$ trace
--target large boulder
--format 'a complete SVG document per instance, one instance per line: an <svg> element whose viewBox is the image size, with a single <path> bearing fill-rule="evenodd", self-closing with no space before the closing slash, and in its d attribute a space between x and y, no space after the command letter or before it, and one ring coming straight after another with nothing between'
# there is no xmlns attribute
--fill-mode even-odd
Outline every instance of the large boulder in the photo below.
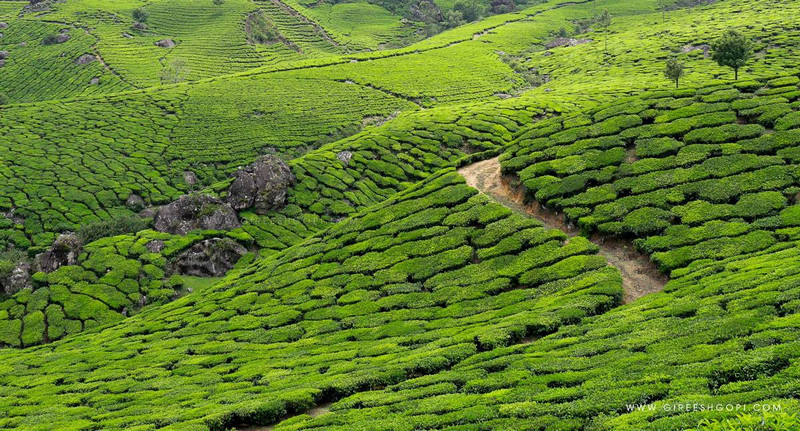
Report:
<svg viewBox="0 0 800 431"><path fill-rule="evenodd" d="M126 207L133 211L140 211L145 208L145 204L144 199L140 196L136 194L130 194L126 200Z"/></svg>
<svg viewBox="0 0 800 431"><path fill-rule="evenodd" d="M31 265L26 262L20 262L6 274L0 275L0 286L6 295L12 295L20 290L32 287L31 280Z"/></svg>
<svg viewBox="0 0 800 431"><path fill-rule="evenodd" d="M247 253L247 249L240 244L228 238L211 238L203 241L194 245L181 255L177 259L174 264L174 270L181 275L185 275L205 277L210 276L222 276L232 269L242 256Z"/></svg>
<svg viewBox="0 0 800 431"><path fill-rule="evenodd" d="M255 162L237 171L234 175L234 180L229 189L228 201L235 210L243 210L252 208L258 213L262 214L272 210L279 209L285 205L288 189L295 184L296 179L287 164L277 156L271 155L264 155Z"/></svg>
<svg viewBox="0 0 800 431"><path fill-rule="evenodd" d="M348 151L344 150L346 151L342 151L337 154L337 159L345 166L349 166L351 160L353 155L352 152Z"/></svg>
<svg viewBox="0 0 800 431"><path fill-rule="evenodd" d="M85 65L90 63L96 60L96 56L93 54L89 54L87 53L82 55L75 60L75 64L78 65Z"/></svg>
<svg viewBox="0 0 800 431"><path fill-rule="evenodd" d="M172 48L176 46L176 43L171 39L163 39L156 42L155 43L156 46L164 48Z"/></svg>
<svg viewBox="0 0 800 431"><path fill-rule="evenodd" d="M174 234L183 235L193 230L228 230L240 227L240 223L237 214L228 204L217 198L208 195L194 194L183 196L171 203L158 209L153 220L155 230Z"/></svg>
<svg viewBox="0 0 800 431"><path fill-rule="evenodd" d="M47 273L52 272L63 266L77 265L78 261L78 257L82 251L82 241L73 233L63 233L53 243L49 249L43 253L37 255L37 260L38 270Z"/></svg>

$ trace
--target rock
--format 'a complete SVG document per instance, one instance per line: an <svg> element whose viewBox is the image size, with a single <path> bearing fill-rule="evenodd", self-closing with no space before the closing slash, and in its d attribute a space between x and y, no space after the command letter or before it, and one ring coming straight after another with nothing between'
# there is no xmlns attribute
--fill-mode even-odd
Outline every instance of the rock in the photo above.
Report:
<svg viewBox="0 0 800 431"><path fill-rule="evenodd" d="M17 45L20 47L24 47L27 46L27 42L21 42Z"/></svg>
<svg viewBox="0 0 800 431"><path fill-rule="evenodd" d="M139 217L147 219L148 218L154 218L157 213L159 209L160 208L154 207L148 207L138 213Z"/></svg>
<svg viewBox="0 0 800 431"><path fill-rule="evenodd" d="M702 51L705 58L708 58L710 54L710 46L706 44L698 45L693 45L689 44L682 47L682 53L689 53L695 51Z"/></svg>
<svg viewBox="0 0 800 431"><path fill-rule="evenodd" d="M55 38L55 43L59 43L58 44L67 42L72 37L67 33L59 33Z"/></svg>
<svg viewBox="0 0 800 431"><path fill-rule="evenodd" d="M99 77L95 77L90 80L89 85L95 85L99 84L100 80L100 78Z"/></svg>
<svg viewBox="0 0 800 431"><path fill-rule="evenodd" d="M352 158L352 152L348 151L342 151L337 154L337 158L346 166L349 166L350 161Z"/></svg>
<svg viewBox="0 0 800 431"><path fill-rule="evenodd" d="M154 217L154 226L155 230L174 234L183 235L193 230L230 230L241 226L236 213L230 206L219 199L206 195L194 194L192 195L184 195L177 200L159 209Z"/></svg>
<svg viewBox="0 0 800 431"><path fill-rule="evenodd" d="M177 259L174 265L174 270L181 275L198 276L202 277L213 276L217 277L225 275L229 270L233 268L242 256L247 253L247 249L238 243L228 238L211 238L203 241L194 245L181 255Z"/></svg>
<svg viewBox="0 0 800 431"><path fill-rule="evenodd" d="M52 272L63 266L77 265L78 261L78 257L82 251L82 244L79 238L73 233L64 233L57 238L46 252L37 255L37 262L39 270L46 273Z"/></svg>
<svg viewBox="0 0 800 431"><path fill-rule="evenodd" d="M0 22L0 29L4 29L8 28L8 26L7 22Z"/></svg>
<svg viewBox="0 0 800 431"><path fill-rule="evenodd" d="M134 194L130 194L126 200L126 207L134 211L140 211L145 208L145 204L143 198L138 195Z"/></svg>
<svg viewBox="0 0 800 431"><path fill-rule="evenodd" d="M134 36L126 32L123 32L122 35L123 37L128 38L133 38Z"/></svg>
<svg viewBox="0 0 800 431"><path fill-rule="evenodd" d="M20 262L4 277L0 277L0 286L2 286L3 292L7 295L11 295L23 289L32 288L31 277L31 265L26 262Z"/></svg>
<svg viewBox="0 0 800 431"><path fill-rule="evenodd" d="M132 24L132 28L139 30L147 30L148 28L147 24L139 22L135 22Z"/></svg>
<svg viewBox="0 0 800 431"><path fill-rule="evenodd" d="M197 177L195 173L191 171L184 171L183 175L184 179L184 182L188 185L195 185L197 182Z"/></svg>
<svg viewBox="0 0 800 431"><path fill-rule="evenodd" d="M82 55L75 60L75 64L78 65L85 65L90 63L96 60L96 56L93 54L88 54L88 53Z"/></svg>
<svg viewBox="0 0 800 431"><path fill-rule="evenodd" d="M0 68L4 67L5 65L5 60L0 60Z"/></svg>
<svg viewBox="0 0 800 431"><path fill-rule="evenodd" d="M159 240L152 240L145 245L145 248L151 253L160 253L165 248L165 244L163 241Z"/></svg>
<svg viewBox="0 0 800 431"><path fill-rule="evenodd" d="M4 50L2 51L0 51L0 59L7 59L9 54L9 52Z"/></svg>
<svg viewBox="0 0 800 431"><path fill-rule="evenodd" d="M258 213L262 214L272 210L278 209L285 205L287 193L290 186L294 185L296 180L287 164L277 156L271 155L265 155L252 164L237 171L233 176L235 178L229 189L228 203L236 210L242 210L252 208Z"/></svg>
<svg viewBox="0 0 800 431"><path fill-rule="evenodd" d="M552 49L557 47L566 46L576 46L593 42L593 39L580 39L559 37L552 40L545 44L546 49Z"/></svg>
<svg viewBox="0 0 800 431"><path fill-rule="evenodd" d="M156 42L155 41L155 45L160 47L167 48L172 48L177 45L176 44L172 39L163 39Z"/></svg>

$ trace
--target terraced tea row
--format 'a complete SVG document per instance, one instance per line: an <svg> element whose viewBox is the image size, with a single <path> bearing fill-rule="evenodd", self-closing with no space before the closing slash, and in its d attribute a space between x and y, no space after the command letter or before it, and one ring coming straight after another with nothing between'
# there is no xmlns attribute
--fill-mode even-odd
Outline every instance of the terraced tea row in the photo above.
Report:
<svg viewBox="0 0 800 431"><path fill-rule="evenodd" d="M119 300L102 302L81 315L83 321L115 321L133 313L143 305L164 302L180 294L180 283L170 278L178 253L207 238L227 237L249 248L257 247L262 257L284 250L347 216L380 202L445 167L454 166L469 152L499 148L511 140L515 133L543 111L499 111L490 123L482 110L440 113L435 117L426 112L400 119L341 142L330 144L289 163L298 182L288 193L288 206L265 216L246 211L241 213L242 227L226 232L200 232L184 238L144 231L137 234L104 239L87 246L87 250L102 249L102 254L92 253L78 259L79 266L65 268L51 275L39 274L33 291L26 290L12 296L0 307L8 312L0 317L0 323L5 329L1 344L13 346L38 344L65 336L69 332L43 330L40 326L24 325L25 319L38 319L54 289L61 290L84 280L76 296L60 296L58 305L72 309L91 301L85 295L96 300L113 295ZM34 253L48 247L59 228L50 227L33 238L39 245L26 243L25 229L35 226L25 214L25 205L11 208L5 231L7 240ZM128 189L115 196L107 195L109 202L92 201L95 206L87 207L85 218L70 226L74 228L108 217L100 210L113 202L122 205L130 194L137 193L155 203L156 195L137 189ZM176 244L161 252L144 252L141 243L170 239ZM197 169L184 160L171 162L171 173L182 178L184 169ZM211 187L226 196L228 181ZM44 298L34 306L26 306L31 295ZM53 216L70 217L71 211L49 211ZM132 209L119 208L116 217L132 214ZM51 200L64 208L69 202ZM85 327L76 324L70 332ZM174 188L170 197L182 192ZM105 277L110 268L115 273Z"/></svg>
<svg viewBox="0 0 800 431"><path fill-rule="evenodd" d="M722 259L763 250L788 237L793 237L794 227L799 224L793 204L798 191L797 162L793 153L800 137L794 129L800 95L797 76L789 76L764 83L751 81L727 86L659 93L647 97L630 99L583 115L540 123L510 149L502 159L504 172L517 175L529 199L538 201L552 210L560 212L584 231L630 237L667 272L702 259Z"/></svg>
<svg viewBox="0 0 800 431"><path fill-rule="evenodd" d="M413 375L434 373L451 367L480 350L490 350L527 338L552 332L561 325L607 310L621 301L620 275L597 256L595 246L579 238L567 241L563 233L542 228L535 222L515 215L466 186L457 174L445 172L288 250L253 265L220 284L158 308L150 308L122 323L38 348L0 351L0 404L6 413L0 420L0 428L21 427L34 430L65 426L201 428L221 429L243 423L271 423L288 413L303 411L321 401L338 399L360 390L397 383Z"/></svg>
<svg viewBox="0 0 800 431"><path fill-rule="evenodd" d="M798 423L789 416L799 409L796 378L800 364L798 344L798 304L800 300L800 244L791 241L747 257L734 257L688 270L667 285L666 292L654 294L635 303L570 326L530 344L521 344L477 354L446 371L405 381L378 390L361 392L331 405L330 412L315 419L305 414L280 424L275 430L313 429L344 430L353 428L410 430L423 428L562 429L592 428L630 430L694 429L701 420L730 418L731 429L748 429L735 419L736 415L753 416L747 421L755 426L763 420L762 412L779 412L788 418L780 421L771 429L794 429ZM729 411L727 405L741 406L736 414Z"/></svg>
<svg viewBox="0 0 800 431"><path fill-rule="evenodd" d="M110 72L96 59L94 45L97 39L81 30L56 24L16 19L16 13L22 8L23 2L3 2L17 7L0 9L0 21L5 25L0 30L0 72L4 78L0 81L0 106L12 102L31 102L45 99L74 97L81 95L101 95L127 90L132 88ZM50 43L44 43L48 37L55 40Z"/></svg>

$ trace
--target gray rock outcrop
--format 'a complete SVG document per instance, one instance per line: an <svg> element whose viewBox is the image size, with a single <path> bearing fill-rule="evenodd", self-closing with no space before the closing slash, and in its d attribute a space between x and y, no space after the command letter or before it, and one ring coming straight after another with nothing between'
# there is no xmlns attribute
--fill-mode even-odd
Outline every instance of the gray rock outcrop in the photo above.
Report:
<svg viewBox="0 0 800 431"><path fill-rule="evenodd" d="M232 269L242 256L247 253L247 249L238 243L228 238L211 238L203 241L192 246L178 258L174 264L174 270L181 275L185 275L205 277L210 276L222 276Z"/></svg>
<svg viewBox="0 0 800 431"><path fill-rule="evenodd" d="M82 251L82 241L73 233L65 233L60 235L53 243L49 249L43 253L37 255L37 260L38 270L47 273L52 272L63 266L77 265L78 261L78 257Z"/></svg>
<svg viewBox="0 0 800 431"><path fill-rule="evenodd" d="M185 195L173 202L158 209L153 220L155 230L174 234L183 235L193 230L228 230L240 227L240 223L237 214L229 205L217 198L206 195L194 194L196 195Z"/></svg>
<svg viewBox="0 0 800 431"><path fill-rule="evenodd" d="M164 250L165 246L164 242L160 240L152 240L145 245L145 247L149 252L154 253L159 253Z"/></svg>
<svg viewBox="0 0 800 431"><path fill-rule="evenodd" d="M31 280L31 265L26 262L20 262L9 273L2 277L0 277L0 286L6 295L12 295L20 290L32 287Z"/></svg>
<svg viewBox="0 0 800 431"><path fill-rule="evenodd" d="M93 54L88 54L88 53L82 55L75 60L75 64L78 65L85 65L90 63L96 60L96 56Z"/></svg>
<svg viewBox="0 0 800 431"><path fill-rule="evenodd" d="M140 211L145 208L145 203L142 197L136 194L130 194L126 200L126 207L134 211Z"/></svg>
<svg viewBox="0 0 800 431"><path fill-rule="evenodd" d="M349 164L351 160L353 155L352 152L348 151L342 151L337 154L337 156L338 160L342 162L345 166L349 166Z"/></svg>
<svg viewBox="0 0 800 431"><path fill-rule="evenodd" d="M287 164L277 156L271 155L261 156L257 161L233 174L234 180L229 189L228 203L236 210L243 210L253 208L257 213L262 214L272 210L279 209L285 205L288 189L295 184L296 179Z"/></svg>
<svg viewBox="0 0 800 431"><path fill-rule="evenodd" d="M177 45L176 44L172 39L163 39L156 42L155 43L156 46L164 48L172 48Z"/></svg>

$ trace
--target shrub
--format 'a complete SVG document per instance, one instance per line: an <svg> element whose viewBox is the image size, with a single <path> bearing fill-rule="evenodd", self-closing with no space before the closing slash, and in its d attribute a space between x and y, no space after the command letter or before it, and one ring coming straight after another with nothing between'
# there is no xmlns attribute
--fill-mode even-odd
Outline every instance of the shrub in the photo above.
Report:
<svg viewBox="0 0 800 431"><path fill-rule="evenodd" d="M78 229L76 233L81 240L83 244L88 244L101 238L136 232L149 228L148 221L137 216L131 216L112 219L88 224Z"/></svg>
<svg viewBox="0 0 800 431"><path fill-rule="evenodd" d="M270 44L280 41L280 33L272 20L260 11L249 14L246 20L245 26L248 37L248 42L256 44Z"/></svg>
<svg viewBox="0 0 800 431"><path fill-rule="evenodd" d="M146 23L149 17L149 12L142 8L137 8L132 12L132 16L135 22Z"/></svg>

